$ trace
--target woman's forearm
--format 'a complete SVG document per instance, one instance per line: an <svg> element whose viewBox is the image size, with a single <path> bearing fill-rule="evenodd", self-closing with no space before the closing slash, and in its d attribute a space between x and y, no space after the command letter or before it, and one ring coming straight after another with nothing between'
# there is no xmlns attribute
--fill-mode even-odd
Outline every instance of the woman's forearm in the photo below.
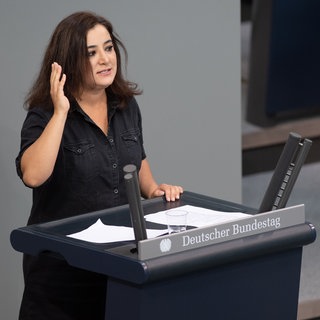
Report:
<svg viewBox="0 0 320 320"><path fill-rule="evenodd" d="M57 157L65 124L67 113L59 112L61 113L54 113L40 137L24 152L21 161L21 165L22 177L25 184L31 187L37 187L44 183L49 178L52 173Z"/></svg>
<svg viewBox="0 0 320 320"><path fill-rule="evenodd" d="M154 179L148 162L145 158L142 162L141 167L139 174L140 186L142 196L146 198L151 198L156 197L165 196L167 201L173 201L178 200L183 192L183 188L181 186L177 186L168 184L162 184L158 185Z"/></svg>

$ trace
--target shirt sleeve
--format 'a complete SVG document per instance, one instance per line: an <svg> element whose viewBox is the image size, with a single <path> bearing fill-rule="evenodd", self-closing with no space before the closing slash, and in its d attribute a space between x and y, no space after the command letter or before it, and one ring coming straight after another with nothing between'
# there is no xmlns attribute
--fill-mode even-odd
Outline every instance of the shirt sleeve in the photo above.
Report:
<svg viewBox="0 0 320 320"><path fill-rule="evenodd" d="M31 145L39 138L50 119L51 115L47 112L38 108L36 108L29 111L23 124L21 132L21 137L20 150L18 155L15 161L17 173L20 178L22 178L21 163L21 159L23 154L27 148Z"/></svg>

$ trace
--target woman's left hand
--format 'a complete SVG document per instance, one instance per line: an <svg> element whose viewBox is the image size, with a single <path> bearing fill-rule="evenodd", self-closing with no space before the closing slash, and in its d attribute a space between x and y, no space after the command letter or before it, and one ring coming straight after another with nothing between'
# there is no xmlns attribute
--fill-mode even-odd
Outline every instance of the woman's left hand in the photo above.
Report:
<svg viewBox="0 0 320 320"><path fill-rule="evenodd" d="M168 202L173 201L179 200L180 199L180 195L183 193L183 189L181 186L177 186L165 184L160 184L153 192L151 196L152 198L155 197L165 196L165 197Z"/></svg>

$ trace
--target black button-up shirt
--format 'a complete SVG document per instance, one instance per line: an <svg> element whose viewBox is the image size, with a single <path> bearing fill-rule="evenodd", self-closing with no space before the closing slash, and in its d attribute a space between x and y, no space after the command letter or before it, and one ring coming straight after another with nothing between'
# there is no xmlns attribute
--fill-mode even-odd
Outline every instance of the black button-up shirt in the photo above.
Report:
<svg viewBox="0 0 320 320"><path fill-rule="evenodd" d="M141 114L136 100L133 98L125 109L120 109L115 102L108 101L108 112L109 126L107 135L85 114L76 101L72 101L69 113L67 118L57 159L52 175L45 183L38 187L33 189L33 203L28 224L50 221L88 212L99 210L125 204L127 200L123 176L123 167L128 164L135 164L138 171L141 166L141 161L146 157L143 145ZM53 111L46 111L40 108L35 108L29 111L22 128L21 137L21 149L16 161L18 175L22 177L20 166L21 157L23 153L41 134L52 116Z"/></svg>

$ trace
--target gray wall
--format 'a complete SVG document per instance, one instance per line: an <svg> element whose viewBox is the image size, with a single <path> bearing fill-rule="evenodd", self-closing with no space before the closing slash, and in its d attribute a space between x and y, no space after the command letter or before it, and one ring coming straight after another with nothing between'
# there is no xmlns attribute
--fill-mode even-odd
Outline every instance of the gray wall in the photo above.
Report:
<svg viewBox="0 0 320 320"><path fill-rule="evenodd" d="M160 182L180 184L188 190L237 202L241 202L240 63L240 1L227 0L163 0L159 1L141 0L132 0L89 1L0 0L0 37L1 41L0 80L1 112L0 122L1 150L0 164L1 176L0 182L1 216L0 249L2 254L1 273L1 319L16 319L23 287L21 267L21 254L14 251L10 246L9 235L12 229L25 225L31 205L31 191L25 188L15 174L14 159L18 151L20 130L26 112L22 108L23 99L38 69L44 48L55 25L65 16L74 11L85 9L96 11L109 18L129 50L129 63L128 74L130 79L139 82L145 93L138 99L143 113L145 144L149 159L156 178Z"/></svg>

